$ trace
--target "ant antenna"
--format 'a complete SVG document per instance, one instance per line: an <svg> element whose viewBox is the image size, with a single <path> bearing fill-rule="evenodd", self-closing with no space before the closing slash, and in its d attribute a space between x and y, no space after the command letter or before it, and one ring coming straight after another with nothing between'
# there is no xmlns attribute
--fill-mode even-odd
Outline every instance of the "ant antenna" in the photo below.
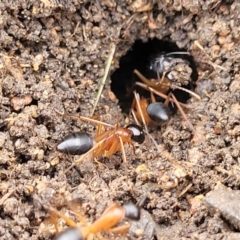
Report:
<svg viewBox="0 0 240 240"><path fill-rule="evenodd" d="M171 52L164 55L167 55L165 56L174 55L190 55L190 53L186 52Z"/></svg>
<svg viewBox="0 0 240 240"><path fill-rule="evenodd" d="M160 83L163 85L168 86L174 89L178 89L188 93L199 100L201 100L201 98L198 94L194 93L194 92L182 87L172 84L168 84Z"/></svg>

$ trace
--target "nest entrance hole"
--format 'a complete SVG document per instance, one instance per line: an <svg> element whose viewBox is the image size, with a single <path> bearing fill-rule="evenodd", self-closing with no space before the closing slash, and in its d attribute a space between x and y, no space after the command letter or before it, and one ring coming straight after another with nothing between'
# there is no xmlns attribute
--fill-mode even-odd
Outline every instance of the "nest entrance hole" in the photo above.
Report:
<svg viewBox="0 0 240 240"><path fill-rule="evenodd" d="M161 40L154 38L155 39L150 39L146 42L142 42L141 40L136 40L132 47L128 51L125 55L120 58L119 67L117 70L115 70L111 76L111 89L114 93L119 101L119 105L124 113L129 113L133 98L133 90L136 89L139 94L144 97L149 98L149 93L146 91L139 88L135 89L135 82L140 81L133 73L135 68L148 78L152 78L151 74L149 70L150 62L151 58L157 55L157 54L175 52L186 52L186 49L179 49L175 43L168 41ZM179 101L184 103L190 98L189 94L180 90L174 90L174 94ZM195 65L192 56L185 55L188 60L193 71L191 78L192 82L197 81L197 74ZM193 85L194 84L190 84L185 88L192 89Z"/></svg>

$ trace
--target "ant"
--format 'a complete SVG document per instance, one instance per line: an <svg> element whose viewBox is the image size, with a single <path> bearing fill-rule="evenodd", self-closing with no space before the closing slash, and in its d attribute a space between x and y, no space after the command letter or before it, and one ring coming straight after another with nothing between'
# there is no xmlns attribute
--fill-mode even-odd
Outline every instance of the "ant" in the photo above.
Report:
<svg viewBox="0 0 240 240"><path fill-rule="evenodd" d="M79 162L92 152L94 158L103 155L108 158L119 150L121 150L123 158L123 162L126 162L126 155L124 149L124 143L130 144L133 148L135 154L135 149L133 143L134 141L140 144L144 142L145 136L141 127L135 124L130 124L125 127L120 127L117 125L114 126L94 119L81 116L77 117L77 118L83 121L89 121L98 124L97 135L93 138L86 133L79 132L71 133L64 138L57 146L57 150L64 153L75 155L79 155L84 154L76 161ZM102 132L102 125L109 126L111 127L108 131ZM76 163L75 161L65 172L71 169ZM77 116L71 115L69 115L75 117Z"/></svg>
<svg viewBox="0 0 240 240"><path fill-rule="evenodd" d="M153 79L150 80L143 76L139 71L135 69L134 72L143 83L139 82L134 83L147 91L150 91L152 97L153 94L160 96L162 98L166 99L165 105L169 102L174 102L177 107L183 118L189 125L193 131L195 131L193 127L190 122L189 122L185 113L182 108L182 106L187 107L186 105L179 102L176 98L173 93L169 93L169 96L165 95L169 90L170 88L175 89L179 89L186 92L200 100L201 98L195 93L189 90L179 86L171 83L172 82L168 78L163 75L161 80L160 82ZM161 112L161 106L159 107L158 105L159 110L154 110ZM142 119L145 119L145 116L143 115ZM143 109L143 108L144 107L140 108ZM157 109L157 107L154 108Z"/></svg>
<svg viewBox="0 0 240 240"><path fill-rule="evenodd" d="M86 220L81 214L77 214L78 220L82 222L84 226L77 226L77 223L60 212L54 209L50 209L50 215L53 223L57 232L58 232L57 222L57 218L62 218L70 227L55 236L54 240L66 240L70 239L73 240L77 240L92 239L93 235L97 235L98 239L103 239L99 232L123 233L121 234L125 233L129 230L130 226L129 224L123 225L118 227L114 227L125 218L136 221L140 219L140 214L141 208L147 197L143 197L139 204L135 205L133 203L129 203L122 206L121 207L118 203L114 203L105 210L99 218L95 220L92 224L87 224Z"/></svg>
<svg viewBox="0 0 240 240"><path fill-rule="evenodd" d="M187 52L174 52L166 53L162 52L164 53L159 54L154 58L150 61L150 64L149 69L157 73L158 80L159 78L160 80L160 75L162 76L166 76L168 80L169 80L176 83L181 86L182 85L187 85L189 82L190 77L192 73L192 69L189 67L190 63L185 59L181 58L177 58L176 56L180 55L191 55Z"/></svg>

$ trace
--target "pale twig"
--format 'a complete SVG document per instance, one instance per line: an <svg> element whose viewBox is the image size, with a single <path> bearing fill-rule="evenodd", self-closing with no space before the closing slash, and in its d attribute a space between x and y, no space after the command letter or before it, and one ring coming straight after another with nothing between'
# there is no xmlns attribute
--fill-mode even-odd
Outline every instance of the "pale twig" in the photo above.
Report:
<svg viewBox="0 0 240 240"><path fill-rule="evenodd" d="M105 84L107 77L109 73L109 72L113 57L115 53L116 48L116 44L114 44L116 43L112 44L109 54L109 56L107 60L105 69L104 70L104 76L100 79L99 86L99 87L94 104L91 112L90 116L93 116L94 113L98 103L103 90L103 88Z"/></svg>
<svg viewBox="0 0 240 240"><path fill-rule="evenodd" d="M109 55L108 57L104 71L104 76L100 79L99 86L99 87L94 104L90 116L93 116L94 113L98 103L103 90L103 88L105 84L107 77L108 76L111 64L116 50L116 45L117 44L113 43L110 49ZM118 31L117 29L116 37L117 39L120 35L121 30L123 27L123 26L127 25L127 28L130 27L131 24L135 16L134 14L132 17L131 17L119 27Z"/></svg>

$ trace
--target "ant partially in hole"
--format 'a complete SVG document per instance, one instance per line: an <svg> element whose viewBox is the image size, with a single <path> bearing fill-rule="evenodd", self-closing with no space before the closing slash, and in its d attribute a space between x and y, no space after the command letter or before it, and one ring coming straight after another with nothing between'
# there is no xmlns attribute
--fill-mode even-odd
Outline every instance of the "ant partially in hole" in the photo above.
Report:
<svg viewBox="0 0 240 240"><path fill-rule="evenodd" d="M54 224L57 234L58 232L57 219L62 218L66 223L69 227L65 230L55 236L54 240L69 240L67 239L76 240L93 239L94 234L100 239L105 239L101 236L101 232L107 233L120 234L126 234L130 228L130 224L127 224L116 227L115 226L120 223L123 219L128 218L128 219L136 221L140 219L141 208L144 203L146 199L145 195L136 206L132 203L125 204L121 207L118 203L114 203L103 212L102 215L91 224L88 224L83 215L79 212L76 213L77 219L78 217L79 222L82 222L82 225L79 225L74 221L60 212L55 209L50 209L50 216L53 224ZM77 206L74 206L75 212L76 212Z"/></svg>
<svg viewBox="0 0 240 240"><path fill-rule="evenodd" d="M190 67L190 63L185 59L175 57L178 55L190 55L186 52L174 52L170 53L163 53L159 55L150 61L150 65L149 69L155 73L158 79L148 79L142 75L139 71L135 69L134 74L143 82L136 82L135 85L139 86L144 89L150 92L151 96L151 101L150 105L146 99L142 98L134 91L134 98L131 109L132 114L136 122L140 121L144 125L146 132L148 131L147 126L152 122L156 122L167 121L170 117L170 109L167 107L170 102L174 103L181 114L183 118L189 125L193 131L195 131L184 112L182 107L188 107L184 104L179 102L176 98L173 93L166 94L172 89L178 89L184 91L200 100L200 97L195 93L185 88L181 87L183 85L188 85L190 82L192 71ZM166 100L164 103L157 102L154 96L154 94Z"/></svg>
<svg viewBox="0 0 240 240"><path fill-rule="evenodd" d="M93 138L86 133L80 132L71 133L64 138L57 146L57 150L64 153L75 155L79 155L84 154L64 172L66 172L76 165L76 163L81 161L88 155L92 152L93 158L103 155L108 158L119 150L122 152L123 162L126 162L126 156L124 148L124 144L127 143L132 146L135 154L134 141L140 144L144 142L145 136L143 132L141 127L135 124L130 124L125 127L120 127L117 125L114 126L94 119L81 116L78 116L77 118L83 121L87 121L92 122L98 124L97 131L97 135ZM104 125L110 127L110 129L106 131L102 132L102 126ZM67 114L69 116L77 117L76 116Z"/></svg>

